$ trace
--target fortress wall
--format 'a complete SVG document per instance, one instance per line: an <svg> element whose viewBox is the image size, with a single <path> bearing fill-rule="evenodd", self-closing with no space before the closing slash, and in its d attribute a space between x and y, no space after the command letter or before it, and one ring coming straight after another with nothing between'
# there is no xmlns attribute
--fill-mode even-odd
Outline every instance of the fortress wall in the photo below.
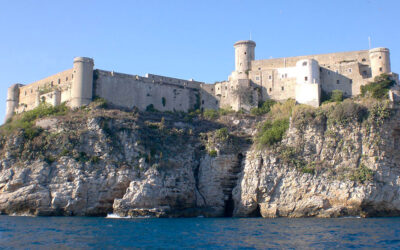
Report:
<svg viewBox="0 0 400 250"><path fill-rule="evenodd" d="M341 90L345 96L354 96L360 94L360 86L365 85L368 81L372 81L371 74L371 69L367 66L360 64L357 62L350 62L348 63L344 63L333 65L329 68L325 67L320 67L321 82L321 86L322 90L328 93L334 90Z"/></svg>
<svg viewBox="0 0 400 250"><path fill-rule="evenodd" d="M56 89L56 88L61 90L61 102L70 100L70 87L72 83L73 75L73 69L68 69L68 70L61 72L43 79L21 87L20 89L19 102L19 106L17 110L17 113L33 109L37 106L37 98L38 92L50 92L51 89Z"/></svg>
<svg viewBox="0 0 400 250"><path fill-rule="evenodd" d="M249 72L249 77L252 81L256 85L261 87L261 99L265 101L265 100L270 99L281 100L285 100L289 98L295 98L295 91L296 79L294 75L289 72L285 74L280 70L271 69L267 70L255 72Z"/></svg>
<svg viewBox="0 0 400 250"><path fill-rule="evenodd" d="M222 108L229 109L233 109L237 108L238 104L238 101L235 94L234 93L235 88L238 83L237 80L236 81L222 82L216 83L215 86L215 91L216 95L219 100L219 107Z"/></svg>
<svg viewBox="0 0 400 250"><path fill-rule="evenodd" d="M96 96L104 98L111 103L118 106L129 108L137 107L141 110L145 110L147 106L153 104L154 108L161 111L187 111L192 108L194 100L196 99L195 92L193 89L183 87L170 84L162 84L154 82L150 78L122 74L99 70L96 70L96 75L94 81L94 91ZM163 98L165 98L165 106L163 103Z"/></svg>
<svg viewBox="0 0 400 250"><path fill-rule="evenodd" d="M369 52L368 50L362 50L360 51L344 52L325 54L301 56L282 58L271 59L261 60L256 60L252 61L251 70L254 71L261 71L267 69L281 68L290 67L294 67L297 61L305 59L314 59L318 62L320 66L327 66L343 62L347 62L356 61L362 63L360 64L365 64L370 65Z"/></svg>
<svg viewBox="0 0 400 250"><path fill-rule="evenodd" d="M219 107L220 102L219 98L215 96L215 90L216 84L201 84L200 87L200 94L201 100L200 98L201 106L200 104L201 109L205 110L206 109L218 109Z"/></svg>
<svg viewBox="0 0 400 250"><path fill-rule="evenodd" d="M200 82L192 80L187 80L169 77L158 75L150 74L146 74L146 77L151 80L153 80L156 82L160 82L167 83L175 85L179 85L179 86L192 88L199 89L201 84L204 84L204 82Z"/></svg>

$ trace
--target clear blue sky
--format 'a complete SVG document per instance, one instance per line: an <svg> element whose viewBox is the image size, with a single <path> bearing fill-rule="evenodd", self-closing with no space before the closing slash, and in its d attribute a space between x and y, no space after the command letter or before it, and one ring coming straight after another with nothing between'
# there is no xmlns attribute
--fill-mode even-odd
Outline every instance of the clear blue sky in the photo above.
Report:
<svg viewBox="0 0 400 250"><path fill-rule="evenodd" d="M234 68L234 42L238 40L249 39L250 33L256 44L256 59L262 59L355 50L368 49L368 35L372 40L372 47L387 47L391 49L392 71L400 73L400 17L400 0L348 0L326 1L321 0L265 1L238 0L226 1L209 0L193 1L189 0L97 1L83 0L55 1L25 0L0 0L0 82L1 86L0 119L4 118L7 87L14 83L27 84L63 70L72 68L73 56L87 56L95 59L95 68L140 75L151 73L187 79L192 78L210 83L225 80Z"/></svg>

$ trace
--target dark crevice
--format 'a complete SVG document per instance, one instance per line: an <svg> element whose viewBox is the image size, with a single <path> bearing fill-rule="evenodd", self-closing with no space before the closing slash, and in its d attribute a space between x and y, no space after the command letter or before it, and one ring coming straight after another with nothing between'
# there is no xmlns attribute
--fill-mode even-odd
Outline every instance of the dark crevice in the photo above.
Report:
<svg viewBox="0 0 400 250"><path fill-rule="evenodd" d="M248 215L251 217L262 217L261 214L260 210L260 206L258 203L257 206L255 210L251 213Z"/></svg>
<svg viewBox="0 0 400 250"><path fill-rule="evenodd" d="M224 217L232 217L234 209L234 202L232 198L232 195L230 195L228 199L229 200L225 200L225 204Z"/></svg>
<svg viewBox="0 0 400 250"><path fill-rule="evenodd" d="M242 171L242 162L244 158L243 154L239 153L237 156L237 163L231 168L229 177L227 177L227 181L224 184L224 191L225 197L229 197L224 202L224 217L232 217L234 212L234 208L233 191L234 187L237 185L237 181L239 176Z"/></svg>

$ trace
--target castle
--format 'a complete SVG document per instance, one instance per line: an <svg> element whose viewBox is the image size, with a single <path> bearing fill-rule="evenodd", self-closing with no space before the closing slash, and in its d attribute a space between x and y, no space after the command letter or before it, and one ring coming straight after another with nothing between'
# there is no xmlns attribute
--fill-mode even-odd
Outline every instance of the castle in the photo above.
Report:
<svg viewBox="0 0 400 250"><path fill-rule="evenodd" d="M261 60L255 60L255 52L256 42L249 40L235 42L235 69L226 81L209 84L192 80L186 80L151 74L145 76L131 75L95 69L93 59L85 57L78 57L74 59L72 68L27 85L15 84L8 88L6 112L6 120L18 113L33 109L43 102L53 105L58 105L64 102L72 108L88 105L95 97L103 98L116 107L129 108L136 107L141 110L145 110L150 107L162 111L188 111L192 109L207 109L230 108L234 110L244 109L248 110L262 101L270 99L281 101L290 98L295 99L298 103L319 106L321 97L321 91L329 93L335 90L341 90L346 98L360 94L360 86L372 81L375 77L383 73L389 74L398 83L398 75L391 72L389 50L385 48L378 48L367 50Z"/></svg>

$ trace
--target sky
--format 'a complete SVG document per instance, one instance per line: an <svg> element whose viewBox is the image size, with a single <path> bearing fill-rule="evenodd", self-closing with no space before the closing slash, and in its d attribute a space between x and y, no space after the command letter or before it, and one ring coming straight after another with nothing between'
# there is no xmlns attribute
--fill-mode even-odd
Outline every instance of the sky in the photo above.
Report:
<svg viewBox="0 0 400 250"><path fill-rule="evenodd" d="M150 73L186 79L193 79L210 83L225 80L234 68L234 43L239 40L253 39L257 44L255 54L256 59L262 59L369 49L368 37L371 37L371 47L386 47L390 49L392 72L400 73L400 33L398 29L400 22L400 0L338 0L334 1L322 0L258 0L210 0L136 0L128 1L116 0L112 1L90 0L49 1L33 0L0 0L0 124L5 114L7 88L15 83L28 84L72 67L74 57L83 56L94 58L95 68L124 73L142 75Z"/></svg>

